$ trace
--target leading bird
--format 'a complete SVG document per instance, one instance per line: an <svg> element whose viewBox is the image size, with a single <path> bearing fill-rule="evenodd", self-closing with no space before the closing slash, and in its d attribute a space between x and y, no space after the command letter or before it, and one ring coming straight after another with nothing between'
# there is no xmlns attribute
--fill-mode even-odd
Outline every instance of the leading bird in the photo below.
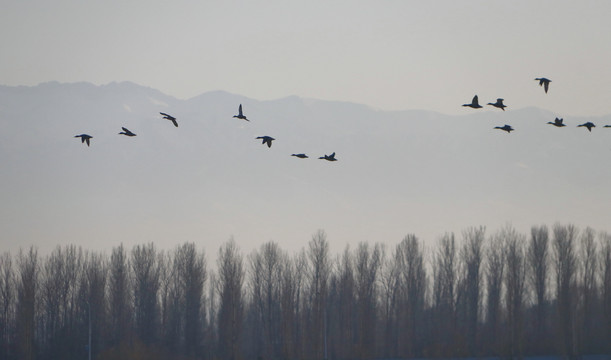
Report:
<svg viewBox="0 0 611 360"><path fill-rule="evenodd" d="M79 135L74 136L76 139L76 137L80 137L82 142L87 144L87 146L90 146L90 139L93 137L87 134L81 134Z"/></svg>

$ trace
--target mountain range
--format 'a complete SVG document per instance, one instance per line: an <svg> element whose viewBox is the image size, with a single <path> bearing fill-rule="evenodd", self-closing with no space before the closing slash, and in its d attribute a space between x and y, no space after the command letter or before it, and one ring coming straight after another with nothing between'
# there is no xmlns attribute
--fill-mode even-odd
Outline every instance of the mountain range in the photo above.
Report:
<svg viewBox="0 0 611 360"><path fill-rule="evenodd" d="M30 87L0 86L0 246L11 251L34 244L44 250L68 243L96 249L153 242L164 248L191 240L214 254L222 243L232 237L246 252L271 239L289 250L302 248L318 229L324 229L335 250L362 241L396 243L411 232L430 244L446 232L459 233L470 226L487 226L489 236L508 222L526 235L531 225L565 223L608 232L611 206L611 127L611 115L600 117L571 117L538 108L514 108L508 98L506 112L489 106L477 110L464 108L464 115L448 115L424 110L384 111L359 104L318 100L291 96L266 102L221 91L205 93L190 99L178 99L154 89L127 82L104 84L50 82ZM266 135L276 138L271 149L254 138ZM84 133L92 135L90 148L73 136ZM567 126L559 129L546 123L562 116ZM598 125L591 132L576 126L588 120ZM178 118L178 128L158 113L166 112ZM119 134L123 125L138 135L132 139ZM240 103L250 123L235 118ZM515 129L510 135L493 127L508 124ZM338 162L328 162L317 158L335 152ZM473 93L457 96L457 107L472 97ZM308 159L292 158L292 153L307 153ZM481 103L495 100L479 98Z"/></svg>

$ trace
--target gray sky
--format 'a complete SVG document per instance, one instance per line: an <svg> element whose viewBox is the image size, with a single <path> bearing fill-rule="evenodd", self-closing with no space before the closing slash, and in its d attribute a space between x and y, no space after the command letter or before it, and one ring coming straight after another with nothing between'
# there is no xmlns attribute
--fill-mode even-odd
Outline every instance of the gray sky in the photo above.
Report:
<svg viewBox="0 0 611 360"><path fill-rule="evenodd" d="M285 1L184 1L103 1L97 0L5 1L0 16L0 85L34 85L49 81L106 83L128 81L153 88L182 100L210 91L223 90L261 101L292 96L359 103L385 110L425 109L453 115L474 113L472 109L461 107L477 93L482 104L503 97L509 111L535 105L563 118L611 114L611 41L610 1L392 1ZM523 214L523 203L509 204L495 217L501 223L512 220L521 228L541 222L562 221L592 212L605 215L609 207L607 186L583 201L578 183L555 201L571 204L573 197L582 208L574 206L565 218L539 211L541 220ZM375 230L405 221L402 212L382 214L385 198L370 213L353 211L345 204L346 227L357 221L363 229L373 229L370 239L376 241ZM479 224L480 219L458 214L447 223L428 225L440 236L445 231ZM524 180L523 188L533 192L537 185L555 182L562 172L551 170L549 178ZM227 229L218 237L223 241L234 233L238 239L262 224L253 217L252 228ZM466 181L451 194L467 199L473 175L454 171ZM298 230L305 243L318 227L330 230L325 221ZM543 76L553 80L547 95L533 78ZM514 186L510 176L499 177L499 188ZM606 161L609 157L601 152L582 161ZM434 215L437 211L424 196L421 205ZM412 203L397 203L406 210L419 211ZM577 172L582 160L575 155L573 168L567 170ZM404 234L402 228L389 240L399 241ZM415 216L410 220L419 225L427 222ZM362 170L356 162L350 170L357 174ZM361 199L353 195L345 197L358 204ZM603 183L608 179L608 171L598 178ZM270 229L276 225L272 217L267 218ZM521 215L533 224L519 223ZM506 139L520 139L518 131ZM381 185L391 180L380 175ZM499 201L489 200L491 210ZM588 183L588 174L583 174L584 183ZM374 212L381 217L372 220ZM439 187L449 193L451 188Z"/></svg>
<svg viewBox="0 0 611 360"><path fill-rule="evenodd" d="M72 82L85 81L102 84L114 81L130 81L155 88L178 98L185 99L213 90L224 90L261 100L275 99L290 95L361 103L386 110L423 109L455 114L465 112L461 105L477 93L483 100L503 97L509 109L537 105L563 116L610 114L608 100L611 95L611 43L607 40L611 31L611 1L398 1L276 1L102 1L96 0L4 1L0 19L0 40L4 50L0 62L0 82L6 85L33 85L48 81ZM533 79L541 75L553 80L547 97Z"/></svg>

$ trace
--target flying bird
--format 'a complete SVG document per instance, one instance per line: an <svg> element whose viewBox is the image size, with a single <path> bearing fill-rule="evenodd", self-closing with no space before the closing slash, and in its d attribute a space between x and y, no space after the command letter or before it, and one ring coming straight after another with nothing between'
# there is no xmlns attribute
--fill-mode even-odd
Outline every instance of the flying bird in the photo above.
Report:
<svg viewBox="0 0 611 360"><path fill-rule="evenodd" d="M79 135L74 136L76 139L76 137L80 137L82 142L87 144L87 146L90 146L90 139L93 137L87 134L81 134Z"/></svg>
<svg viewBox="0 0 611 360"><path fill-rule="evenodd" d="M494 129L499 129L507 132L508 133L515 130L509 125L505 125L502 127L494 127Z"/></svg>
<svg viewBox="0 0 611 360"><path fill-rule="evenodd" d="M607 128L611 128L611 125L605 125L602 127Z"/></svg>
<svg viewBox="0 0 611 360"><path fill-rule="evenodd" d="M242 119L248 121L249 121L246 116L243 115L242 106L242 104L240 104L239 107L238 115L234 115L233 117L235 118Z"/></svg>
<svg viewBox="0 0 611 360"><path fill-rule="evenodd" d="M546 123L549 124L553 125L557 127L562 127L567 126L563 123L563 119L561 117L560 119L556 117L554 121L555 122L551 122Z"/></svg>
<svg viewBox="0 0 611 360"><path fill-rule="evenodd" d="M478 97L476 94L473 98L471 103L469 104L464 104L461 106L476 108L474 109L481 108L483 107L480 104L479 106Z"/></svg>
<svg viewBox="0 0 611 360"><path fill-rule="evenodd" d="M267 144L270 149L272 145L272 141L275 140L275 139L269 136L261 136L256 138L257 139L262 139L262 144Z"/></svg>
<svg viewBox="0 0 611 360"><path fill-rule="evenodd" d="M326 153L323 157L319 157L319 159L323 159L329 161L337 161L337 159L335 157L335 152L334 152L330 155L326 155Z"/></svg>
<svg viewBox="0 0 611 360"><path fill-rule="evenodd" d="M308 158L308 156L307 155L303 153L298 153L300 154L293 154L290 156L294 156L298 158Z"/></svg>
<svg viewBox="0 0 611 360"><path fill-rule="evenodd" d="M536 81L539 81L539 85L544 87L545 93L547 93L548 92L549 84L552 81L546 78L542 77L540 78L535 78Z"/></svg>
<svg viewBox="0 0 611 360"><path fill-rule="evenodd" d="M171 120L175 127L178 127L178 125L175 117L172 116L168 114L161 112L160 113L162 116L163 114L163 119Z"/></svg>
<svg viewBox="0 0 611 360"><path fill-rule="evenodd" d="M591 122L586 122L586 123L576 126L579 127L586 127L591 133L591 129L596 126Z"/></svg>
<svg viewBox="0 0 611 360"><path fill-rule="evenodd" d="M122 127L123 132L118 133L118 134L122 134L130 137L136 136L136 134L132 132L128 129L124 127Z"/></svg>
<svg viewBox="0 0 611 360"><path fill-rule="evenodd" d="M503 100L505 99L499 98L498 98L496 102L497 103L489 103L486 105L491 105L495 107L499 108L504 111L504 108L507 107L507 106L503 104Z"/></svg>

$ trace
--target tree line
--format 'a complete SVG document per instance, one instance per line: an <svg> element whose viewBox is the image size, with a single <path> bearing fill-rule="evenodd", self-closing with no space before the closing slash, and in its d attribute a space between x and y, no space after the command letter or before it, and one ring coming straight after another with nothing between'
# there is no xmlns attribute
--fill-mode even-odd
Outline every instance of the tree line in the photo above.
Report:
<svg viewBox="0 0 611 360"><path fill-rule="evenodd" d="M73 245L59 247L43 257L34 247L0 255L0 359L84 359L91 350L94 359L350 359L497 356L508 358L557 354L573 359L583 354L611 353L611 235L569 225L556 224L550 228L545 225L531 227L530 234L522 234L509 225L489 235L484 227L466 228L459 238L449 232L428 246L414 235L408 235L395 246L365 242L331 255L325 231L316 232L303 250L290 254L272 241L245 255L231 238L219 248L215 264L208 264L206 254L190 242L164 252L151 243L126 249L123 245L113 248L109 255L87 251Z"/></svg>

